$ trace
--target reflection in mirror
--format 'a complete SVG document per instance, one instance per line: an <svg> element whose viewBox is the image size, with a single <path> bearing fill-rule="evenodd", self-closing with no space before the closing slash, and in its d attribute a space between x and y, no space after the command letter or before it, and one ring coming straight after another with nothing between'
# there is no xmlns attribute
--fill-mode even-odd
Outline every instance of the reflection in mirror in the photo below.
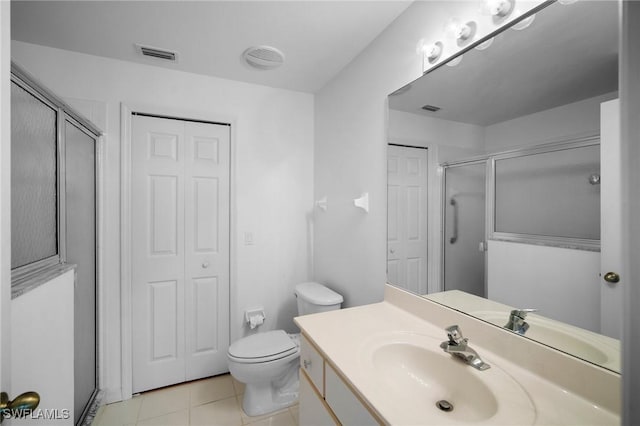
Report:
<svg viewBox="0 0 640 426"><path fill-rule="evenodd" d="M585 1L566 4L551 2L542 9L527 28L519 31L507 28L496 35L488 49L467 49L456 66L435 66L422 77L389 95L388 208L388 282L394 284L466 313L528 337L614 371L619 371L619 352L621 288L601 278L618 267L611 255L621 244L620 236L611 231L619 217L617 188L607 187L607 176L618 168L616 160L607 155L609 147L620 142L614 128L617 121L618 3L607 1ZM536 313L528 313L522 308L536 308Z"/></svg>

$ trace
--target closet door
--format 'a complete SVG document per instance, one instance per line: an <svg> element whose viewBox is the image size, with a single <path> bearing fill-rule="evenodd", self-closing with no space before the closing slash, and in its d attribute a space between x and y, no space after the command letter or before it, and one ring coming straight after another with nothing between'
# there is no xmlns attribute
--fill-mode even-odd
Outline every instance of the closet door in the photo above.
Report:
<svg viewBox="0 0 640 426"><path fill-rule="evenodd" d="M132 122L132 229L133 393L212 375L226 371L226 350L228 346L229 236L229 131L227 126L145 116L134 115Z"/></svg>

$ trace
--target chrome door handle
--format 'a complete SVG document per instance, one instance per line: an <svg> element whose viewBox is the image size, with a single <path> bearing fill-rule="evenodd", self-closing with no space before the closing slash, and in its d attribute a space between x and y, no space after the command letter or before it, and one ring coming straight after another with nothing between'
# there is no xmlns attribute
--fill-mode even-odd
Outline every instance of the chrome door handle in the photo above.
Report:
<svg viewBox="0 0 640 426"><path fill-rule="evenodd" d="M450 205L452 206L453 212L453 229L452 236L450 239L450 244L455 244L458 238L458 204L456 200L452 197L450 201Z"/></svg>
<svg viewBox="0 0 640 426"><path fill-rule="evenodd" d="M618 283L620 280L620 275L614 272L608 272L603 276L604 280L610 283Z"/></svg>

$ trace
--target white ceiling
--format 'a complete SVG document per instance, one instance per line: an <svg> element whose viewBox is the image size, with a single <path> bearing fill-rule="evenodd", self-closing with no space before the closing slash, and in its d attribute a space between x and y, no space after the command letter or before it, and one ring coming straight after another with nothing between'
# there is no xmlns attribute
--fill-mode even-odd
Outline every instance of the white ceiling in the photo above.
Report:
<svg viewBox="0 0 640 426"><path fill-rule="evenodd" d="M381 1L326 1L40 1L13 1L11 7L12 39L47 46L128 61L150 64L201 74L307 92L314 92L320 89L354 58L412 3L405 0ZM242 62L241 55L246 48L256 45L270 45L282 50L286 57L285 64L276 70L263 71L255 69ZM177 64L141 56L134 47L135 43L176 51L180 54Z"/></svg>

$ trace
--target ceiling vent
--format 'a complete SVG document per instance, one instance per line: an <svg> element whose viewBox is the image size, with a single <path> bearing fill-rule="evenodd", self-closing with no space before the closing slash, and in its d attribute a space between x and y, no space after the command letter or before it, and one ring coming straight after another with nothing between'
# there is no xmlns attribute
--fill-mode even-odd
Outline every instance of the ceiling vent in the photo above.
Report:
<svg viewBox="0 0 640 426"><path fill-rule="evenodd" d="M137 44L136 43L136 47L140 52L144 56L151 57L164 60L175 62L177 61L177 52L170 51L165 49L162 49L154 47Z"/></svg>
<svg viewBox="0 0 640 426"><path fill-rule="evenodd" d="M436 106L430 105L425 105L420 108L422 109L431 112L436 112L440 110L441 108Z"/></svg>
<svg viewBox="0 0 640 426"><path fill-rule="evenodd" d="M280 66L284 63L284 54L279 50L270 46L255 46L249 48L243 52L243 57L246 62L253 67L264 70L274 69Z"/></svg>

